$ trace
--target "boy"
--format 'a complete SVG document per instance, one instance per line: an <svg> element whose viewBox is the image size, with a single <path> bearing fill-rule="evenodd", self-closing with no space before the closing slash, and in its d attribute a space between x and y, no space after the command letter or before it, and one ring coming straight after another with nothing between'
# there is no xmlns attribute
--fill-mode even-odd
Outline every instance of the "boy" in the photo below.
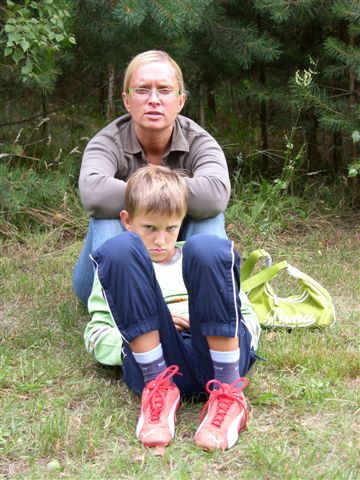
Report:
<svg viewBox="0 0 360 480"><path fill-rule="evenodd" d="M108 364L122 364L124 379L129 388L143 396L136 434L144 446L168 445L174 436L175 416L181 396L188 397L206 390L209 394L207 413L195 435L195 443L206 450L231 448L237 441L240 430L245 427L247 409L243 389L248 383L244 376L254 362L260 326L249 302L239 287L239 256L234 249L233 242L212 235L199 235L192 237L184 244L175 242L187 209L188 189L183 177L168 168L149 165L136 171L130 178L127 185L124 210L119 215L127 232L110 239L93 254L92 258L96 267L94 286L88 304L92 318L85 331L86 348L98 361Z"/></svg>

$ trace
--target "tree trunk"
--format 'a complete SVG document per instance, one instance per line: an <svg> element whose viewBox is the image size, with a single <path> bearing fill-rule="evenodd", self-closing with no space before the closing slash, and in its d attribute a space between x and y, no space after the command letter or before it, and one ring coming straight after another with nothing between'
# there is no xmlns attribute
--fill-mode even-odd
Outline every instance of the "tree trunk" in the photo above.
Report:
<svg viewBox="0 0 360 480"><path fill-rule="evenodd" d="M47 99L46 95L42 90L42 123L41 127L42 129L42 133L46 138L48 135L48 123L47 116L48 118L47 109Z"/></svg>
<svg viewBox="0 0 360 480"><path fill-rule="evenodd" d="M349 106L352 111L356 106L357 97L356 90L356 78L354 73L352 69L349 69ZM352 202L354 206L360 206L360 197L359 180L357 175L348 179L349 186L351 190ZM358 156L357 142L352 142L351 155L351 162L355 162ZM349 43L350 47L355 47L355 38L352 34L349 38Z"/></svg>
<svg viewBox="0 0 360 480"><path fill-rule="evenodd" d="M213 84L209 84L207 90L207 107L212 117L215 117L216 113L216 102L215 97L214 86Z"/></svg>
<svg viewBox="0 0 360 480"><path fill-rule="evenodd" d="M114 117L115 111L115 103L114 99L115 95L114 96L115 88L115 70L113 65L110 65L109 68L108 92L108 96L107 115L107 121L111 121Z"/></svg>
<svg viewBox="0 0 360 480"><path fill-rule="evenodd" d="M230 112L233 113L234 109L234 94L233 83L231 79L229 82L229 86L230 104Z"/></svg>
<svg viewBox="0 0 360 480"><path fill-rule="evenodd" d="M333 167L335 175L339 173L342 166L343 160L343 136L342 132L337 132L336 130L333 134Z"/></svg>
<svg viewBox="0 0 360 480"><path fill-rule="evenodd" d="M99 110L99 111L102 116L105 116L106 110L106 89L103 72L101 73L98 78L98 83L97 81L98 89Z"/></svg>
<svg viewBox="0 0 360 480"><path fill-rule="evenodd" d="M263 153L262 154L262 165L263 175L268 171L269 164L268 166L268 157L267 153L268 147L268 141L267 118L267 105L266 101L262 100L260 106L260 124L261 128L262 148ZM260 72L260 81L261 85L265 86L266 82L266 75L264 67L261 67Z"/></svg>
<svg viewBox="0 0 360 480"><path fill-rule="evenodd" d="M308 171L316 171L322 169L322 157L321 153L319 149L317 136L318 130L318 120L314 115L310 115L307 121L304 126L305 135L307 143L307 153L308 167Z"/></svg>
<svg viewBox="0 0 360 480"><path fill-rule="evenodd" d="M206 91L204 83L201 83L200 88L200 93L199 98L200 104L199 106L200 110L199 115L200 113L200 125L204 128L205 128L206 120Z"/></svg>

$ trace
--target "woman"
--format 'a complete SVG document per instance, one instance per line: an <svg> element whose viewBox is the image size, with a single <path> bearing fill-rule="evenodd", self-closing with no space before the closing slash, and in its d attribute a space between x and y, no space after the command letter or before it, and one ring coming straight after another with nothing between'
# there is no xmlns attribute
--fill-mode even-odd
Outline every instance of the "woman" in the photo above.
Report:
<svg viewBox="0 0 360 480"><path fill-rule="evenodd" d="M190 193L188 210L179 238L185 240L193 234L212 234L226 238L223 213L227 205L230 193L230 183L226 159L218 143L203 129L190 119L179 115L186 101L186 94L181 69L169 55L162 51L153 50L139 54L130 62L125 73L122 97L125 106L129 113L117 119L103 129L91 139L85 150L80 172L79 185L81 199L90 216L89 229L79 258L73 273L73 288L80 301L87 302L92 286L94 274L89 254L111 237L126 230L119 219L119 212L124 209L126 181L135 170L147 164L165 165L173 169L181 169L189 175L186 179Z"/></svg>

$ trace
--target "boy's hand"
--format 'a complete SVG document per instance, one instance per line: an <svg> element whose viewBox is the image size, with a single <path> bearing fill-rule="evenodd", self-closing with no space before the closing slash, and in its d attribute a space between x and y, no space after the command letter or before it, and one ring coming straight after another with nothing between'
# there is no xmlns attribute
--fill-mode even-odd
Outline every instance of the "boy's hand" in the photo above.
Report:
<svg viewBox="0 0 360 480"><path fill-rule="evenodd" d="M176 329L180 332L187 330L189 330L190 326L189 318L179 315L172 314L172 318Z"/></svg>

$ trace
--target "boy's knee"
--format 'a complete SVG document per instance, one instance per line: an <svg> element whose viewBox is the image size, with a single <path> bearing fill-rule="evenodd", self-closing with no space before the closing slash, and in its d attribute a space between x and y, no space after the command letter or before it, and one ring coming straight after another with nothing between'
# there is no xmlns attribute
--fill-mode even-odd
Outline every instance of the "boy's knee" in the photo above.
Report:
<svg viewBox="0 0 360 480"><path fill-rule="evenodd" d="M132 232L128 232L117 235L106 242L98 251L106 255L107 261L119 268L125 268L128 266L133 265L133 260L138 260L147 256L147 251L140 237Z"/></svg>
<svg viewBox="0 0 360 480"><path fill-rule="evenodd" d="M209 235L206 234L202 235L197 235L190 238L186 241L183 248L184 254L189 262L193 261L200 262L204 264L212 263L218 256L223 254L224 248L227 250L231 244L231 241L221 238L215 235Z"/></svg>

